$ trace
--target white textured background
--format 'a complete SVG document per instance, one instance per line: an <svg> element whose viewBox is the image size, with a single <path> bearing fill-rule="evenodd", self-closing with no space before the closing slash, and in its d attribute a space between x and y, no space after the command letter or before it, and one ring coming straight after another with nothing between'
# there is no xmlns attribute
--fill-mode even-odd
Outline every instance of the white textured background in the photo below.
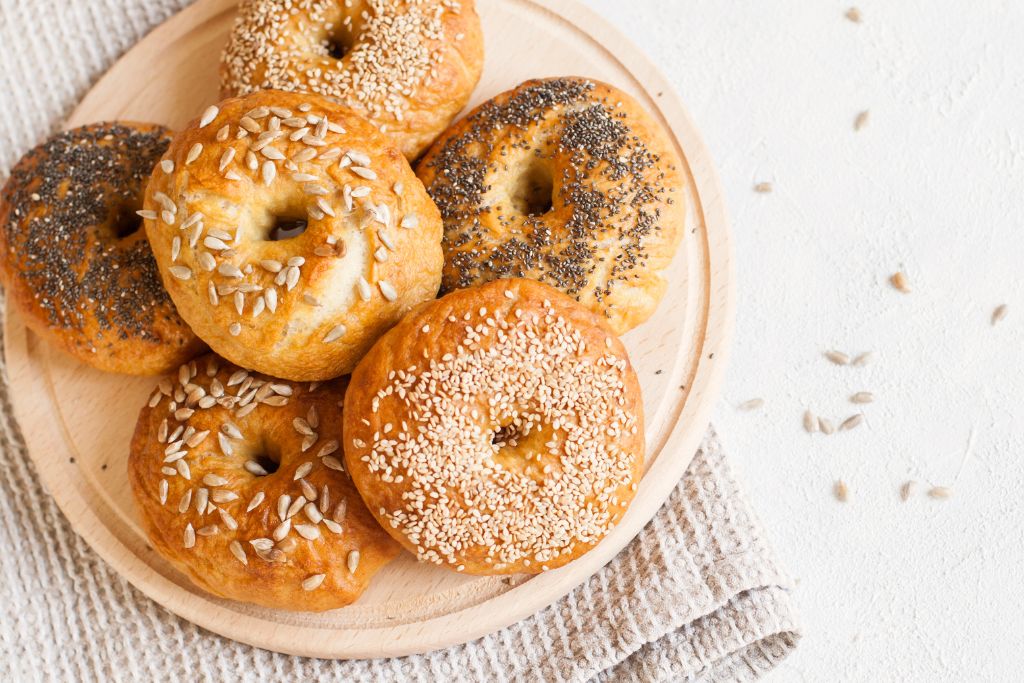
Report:
<svg viewBox="0 0 1024 683"><path fill-rule="evenodd" d="M1024 213L1024 2L869 0L857 3L864 19L857 25L843 18L849 3L815 0L587 0L660 63L690 108L719 167L731 216L739 283L737 332L724 396L714 418L757 509L798 581L797 601L806 619L804 640L771 680L1020 680L1024 648ZM803 433L800 420L805 406L839 420L857 411L845 398L857 389L876 392L861 428L827 437ZM828 348L876 352L876 363L865 369L832 367L820 354ZM902 266L914 291L906 296L888 287L887 277ZM925 497L927 483L952 486L955 497L942 503ZM922 482L911 501L900 503L897 489L907 478ZM840 505L831 494L837 477L849 483L850 501ZM745 414L733 406L756 396L767 400L762 410ZM990 313L1004 302L1009 314L998 326L990 326ZM871 110L868 126L854 133L852 120L864 109ZM751 190L758 181L771 181L776 191L763 196ZM972 427L976 435L971 457L959 471Z"/></svg>

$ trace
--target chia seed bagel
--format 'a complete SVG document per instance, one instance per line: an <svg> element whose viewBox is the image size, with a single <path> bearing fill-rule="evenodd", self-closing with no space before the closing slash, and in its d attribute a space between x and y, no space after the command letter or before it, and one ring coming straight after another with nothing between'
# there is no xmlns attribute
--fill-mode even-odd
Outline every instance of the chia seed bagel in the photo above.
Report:
<svg viewBox="0 0 1024 683"><path fill-rule="evenodd" d="M137 210L141 209L146 180L170 142L171 131L158 125L120 122L93 124L59 133L27 153L16 165L0 196L0 272L8 295L33 331L88 365L107 371L143 375L164 373L201 352L204 346L180 316L163 286Z"/></svg>
<svg viewBox="0 0 1024 683"><path fill-rule="evenodd" d="M581 78L568 77L528 81L480 105L446 132L418 164L417 173L440 209L444 225L445 263L442 292L500 278L525 277L551 284L602 316L619 335L643 322L653 313L668 287L662 272L669 265L685 232L684 168L674 146L659 125L631 96L609 85Z"/></svg>

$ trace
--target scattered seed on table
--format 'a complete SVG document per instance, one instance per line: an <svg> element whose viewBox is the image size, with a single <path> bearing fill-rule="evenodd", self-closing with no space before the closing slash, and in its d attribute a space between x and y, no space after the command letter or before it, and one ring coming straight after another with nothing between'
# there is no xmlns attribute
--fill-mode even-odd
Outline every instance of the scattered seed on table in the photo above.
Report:
<svg viewBox="0 0 1024 683"><path fill-rule="evenodd" d="M860 354L854 358L851 364L857 367L862 367L867 365L873 360L874 356L874 352L869 351Z"/></svg>
<svg viewBox="0 0 1024 683"><path fill-rule="evenodd" d="M872 403L874 400L874 395L870 392L865 391L861 391L854 394L850 397L850 402L857 404L863 404Z"/></svg>
<svg viewBox="0 0 1024 683"><path fill-rule="evenodd" d="M856 414L851 416L842 422L839 428L844 431L853 429L861 424L863 420L863 414Z"/></svg>
<svg viewBox="0 0 1024 683"><path fill-rule="evenodd" d="M756 410L764 405L764 399L760 398L755 398L744 402L737 407L741 410L748 411Z"/></svg>
<svg viewBox="0 0 1024 683"><path fill-rule="evenodd" d="M849 356L841 351L832 350L825 352L825 356L828 360L837 365L848 365L850 362Z"/></svg>
<svg viewBox="0 0 1024 683"><path fill-rule="evenodd" d="M951 488L944 486L934 486L928 490L928 496L934 499L943 500L950 498L953 492Z"/></svg>
<svg viewBox="0 0 1024 683"><path fill-rule="evenodd" d="M851 7L845 12L845 17L850 21L854 23L860 23L862 19L862 15L860 11L857 7Z"/></svg>
<svg viewBox="0 0 1024 683"><path fill-rule="evenodd" d="M848 502L849 492L848 487L844 481L840 479L835 482L833 490L836 499L841 502Z"/></svg>
<svg viewBox="0 0 1024 683"><path fill-rule="evenodd" d="M855 131L859 131L864 128L867 124L869 120L869 110L865 110L858 113L854 121L853 127Z"/></svg>
<svg viewBox="0 0 1024 683"><path fill-rule="evenodd" d="M759 182L754 187L755 192L760 193L770 193L773 191L773 187L772 183L768 182Z"/></svg>
<svg viewBox="0 0 1024 683"><path fill-rule="evenodd" d="M915 486L916 482L912 480L908 480L901 485L899 493L901 501L906 502L911 495Z"/></svg>
<svg viewBox="0 0 1024 683"><path fill-rule="evenodd" d="M991 324L994 326L1004 318L1005 318L1007 312L1007 308L1006 304L1001 304L995 308L992 314L991 319Z"/></svg>
<svg viewBox="0 0 1024 683"><path fill-rule="evenodd" d="M894 288L903 293L908 293L911 291L907 282L906 277L902 271L898 271L889 278L890 283Z"/></svg>
<svg viewBox="0 0 1024 683"><path fill-rule="evenodd" d="M819 417L818 420L819 428L822 433L829 435L834 434L835 428L831 420L823 417Z"/></svg>
<svg viewBox="0 0 1024 683"><path fill-rule="evenodd" d="M803 417L803 425L805 430L809 433L814 433L818 431L819 427L817 418L810 410L806 410Z"/></svg>

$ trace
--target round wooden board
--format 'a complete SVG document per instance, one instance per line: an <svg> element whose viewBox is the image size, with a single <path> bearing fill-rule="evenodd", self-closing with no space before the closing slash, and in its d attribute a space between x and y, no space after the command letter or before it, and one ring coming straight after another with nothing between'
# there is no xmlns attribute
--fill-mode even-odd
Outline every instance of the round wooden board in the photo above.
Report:
<svg viewBox="0 0 1024 683"><path fill-rule="evenodd" d="M722 378L734 314L734 279L722 193L706 149L677 95L656 68L612 27L575 0L478 0L486 41L486 67L471 106L528 78L573 74L605 80L635 95L673 133L689 172L687 237L670 271L670 291L652 319L624 337L644 390L648 453L645 476L627 516L599 547L565 567L536 577L470 577L418 562L406 554L385 568L355 605L323 614L275 611L217 599L195 588L148 547L133 505L126 475L126 455L138 408L144 404L155 380L106 374L89 369L47 346L27 331L15 312L8 308L5 351L16 416L40 476L75 529L100 555L143 592L178 615L225 636L279 652L330 658L360 658L407 655L462 643L507 626L546 607L592 575L626 545L656 512L686 469L706 429ZM233 0L201 0L152 32L129 52L96 84L67 122L68 127L110 119L153 121L178 127L217 99L217 63L235 12Z"/></svg>

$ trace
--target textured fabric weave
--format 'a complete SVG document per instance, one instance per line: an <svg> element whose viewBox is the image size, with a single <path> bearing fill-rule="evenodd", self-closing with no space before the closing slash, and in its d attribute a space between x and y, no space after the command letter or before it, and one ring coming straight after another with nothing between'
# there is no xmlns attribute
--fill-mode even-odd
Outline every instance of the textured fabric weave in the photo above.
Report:
<svg viewBox="0 0 1024 683"><path fill-rule="evenodd" d="M794 648L800 634L787 589L788 584L733 479L718 440L710 433L681 483L665 505L638 537L611 563L556 604L514 626L474 642L422 656L350 662L307 659L263 651L213 635L163 610L116 574L74 532L38 480L13 419L4 366L0 395L0 584L0 680L110 681L115 680L398 680L563 681L752 680L768 670ZM0 175L5 178L17 158L53 130L93 82L124 51L148 31L189 2L185 0L0 0Z"/></svg>

